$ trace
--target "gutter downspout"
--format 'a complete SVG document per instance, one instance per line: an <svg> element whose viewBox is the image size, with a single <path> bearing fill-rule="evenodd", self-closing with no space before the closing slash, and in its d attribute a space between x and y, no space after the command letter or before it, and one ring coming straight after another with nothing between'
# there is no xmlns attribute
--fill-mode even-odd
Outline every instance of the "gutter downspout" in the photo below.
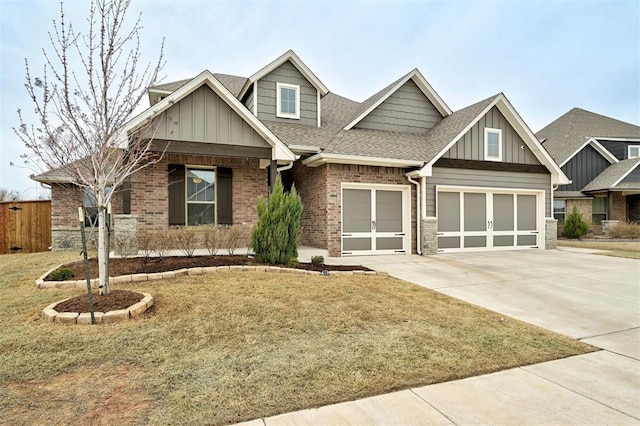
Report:
<svg viewBox="0 0 640 426"><path fill-rule="evenodd" d="M278 174L284 171L291 169L293 166L294 162L292 160L292 162L288 164L277 168L276 170Z"/></svg>
<svg viewBox="0 0 640 426"><path fill-rule="evenodd" d="M420 245L421 237L421 192L421 187L420 183L414 180L410 176L406 176L408 181L416 186L416 218L417 216L416 225L416 247L418 255L422 255L421 244Z"/></svg>

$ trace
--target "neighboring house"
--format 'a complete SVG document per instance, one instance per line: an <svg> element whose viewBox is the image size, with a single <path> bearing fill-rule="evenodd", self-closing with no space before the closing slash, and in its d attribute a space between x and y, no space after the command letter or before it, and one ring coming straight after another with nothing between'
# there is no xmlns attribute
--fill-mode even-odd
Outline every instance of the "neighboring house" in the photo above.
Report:
<svg viewBox="0 0 640 426"><path fill-rule="evenodd" d="M572 180L571 184L558 186L554 194L554 217L562 222L572 210L575 205L585 218L593 223L595 232L601 232L600 224L615 223L622 221L640 221L640 127L581 109L574 108L536 133L543 146L560 166L563 172Z"/></svg>
<svg viewBox="0 0 640 426"><path fill-rule="evenodd" d="M556 222L552 217L552 187L570 182L501 92L453 113L416 68L361 103L332 93L292 50L287 52L248 78L203 72L193 78L149 88L150 107L124 127L123 134L133 131L153 117L160 117L160 125L154 137L154 150L167 150L162 161L134 175L112 208L114 213L137 221L138 232L209 223L228 224L256 223L256 198L268 195L269 187L279 173L287 187L294 184L304 203L301 237L302 245L327 249L330 256L417 252L429 254L453 251L546 248L555 248ZM33 178L52 185L53 229L70 229L77 221L72 189L59 178L59 171L52 171Z"/></svg>

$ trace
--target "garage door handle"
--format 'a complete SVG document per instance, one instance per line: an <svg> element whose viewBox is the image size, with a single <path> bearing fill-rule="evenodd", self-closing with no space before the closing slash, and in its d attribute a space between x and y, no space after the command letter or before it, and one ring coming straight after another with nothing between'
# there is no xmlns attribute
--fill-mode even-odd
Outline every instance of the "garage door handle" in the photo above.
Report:
<svg viewBox="0 0 640 426"><path fill-rule="evenodd" d="M374 231L376 230L376 221L372 221L371 224L371 230Z"/></svg>
<svg viewBox="0 0 640 426"><path fill-rule="evenodd" d="M347 234L343 233L342 236L352 236L352 234Z"/></svg>
<svg viewBox="0 0 640 426"><path fill-rule="evenodd" d="M405 236L405 233L396 233L393 235L398 236Z"/></svg>
<svg viewBox="0 0 640 426"><path fill-rule="evenodd" d="M488 229L492 229L493 225L493 221L488 221Z"/></svg>

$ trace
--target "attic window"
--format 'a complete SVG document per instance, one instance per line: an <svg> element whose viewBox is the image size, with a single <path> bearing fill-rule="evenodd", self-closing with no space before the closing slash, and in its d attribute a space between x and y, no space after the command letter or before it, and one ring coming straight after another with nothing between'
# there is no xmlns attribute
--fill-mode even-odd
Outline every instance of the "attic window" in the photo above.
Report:
<svg viewBox="0 0 640 426"><path fill-rule="evenodd" d="M276 117L298 119L300 118L300 98L299 96L300 86L282 83L276 83L277 109Z"/></svg>
<svg viewBox="0 0 640 426"><path fill-rule="evenodd" d="M633 158L637 158L640 157L640 145L629 145L628 148L628 157L629 159Z"/></svg>
<svg viewBox="0 0 640 426"><path fill-rule="evenodd" d="M502 129L484 128L484 156L486 161L502 161Z"/></svg>

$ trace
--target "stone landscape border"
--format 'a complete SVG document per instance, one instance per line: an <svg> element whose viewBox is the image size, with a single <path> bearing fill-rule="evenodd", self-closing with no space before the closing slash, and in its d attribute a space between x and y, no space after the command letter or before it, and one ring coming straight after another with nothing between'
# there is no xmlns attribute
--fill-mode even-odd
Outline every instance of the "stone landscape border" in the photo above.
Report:
<svg viewBox="0 0 640 426"><path fill-rule="evenodd" d="M111 311L105 313L101 312L95 312L94 317L97 324L107 324L120 322L135 318L145 313L148 309L152 307L154 303L153 297L147 293L140 293L144 296L141 301L134 304L127 309ZM59 312L54 309L57 305L69 299L67 298L56 302L46 307L43 311L43 318L48 322L53 322L65 324L78 324L91 325L91 317L90 313L64 312Z"/></svg>
<svg viewBox="0 0 640 426"><path fill-rule="evenodd" d="M362 275L387 277L389 273L374 271L310 271L302 269L268 266L261 266L234 265L230 266L224 266L185 268L173 271L158 273L124 275L116 277L110 277L110 284L116 284L164 279L170 279L182 276L201 275L229 271L245 271L275 273L284 273L302 275L318 275L331 276ZM45 277L64 265L60 265L45 273L35 281L36 287L40 289L55 288L61 289L82 288L86 288L86 280L62 281L45 281ZM92 287L98 288L98 279L95 278L91 280Z"/></svg>

